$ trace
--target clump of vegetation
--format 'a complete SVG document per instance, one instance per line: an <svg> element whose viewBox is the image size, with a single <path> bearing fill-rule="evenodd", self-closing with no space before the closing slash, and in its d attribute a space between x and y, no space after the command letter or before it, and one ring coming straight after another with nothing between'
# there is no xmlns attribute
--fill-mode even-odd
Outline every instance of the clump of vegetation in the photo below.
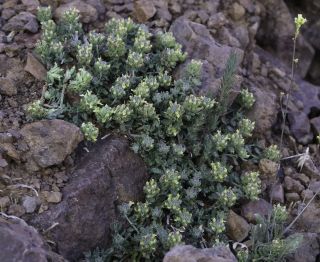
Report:
<svg viewBox="0 0 320 262"><path fill-rule="evenodd" d="M40 8L38 14L43 31L41 40L37 44L36 51L48 69L46 84L42 97L29 106L28 111L32 118L63 118L80 126L87 140L95 142L100 133L107 129L128 136L132 141L131 149L141 156L148 166L151 178L144 187L145 201L136 203L126 203L120 206L120 210L130 226L123 228L115 225L112 248L103 252L103 260L122 261L160 260L168 249L180 243L188 243L196 246L207 247L226 241L225 230L225 220L229 209L242 199L257 199L260 192L260 181L258 172L240 171L238 167L241 163L250 159L250 151L245 139L250 137L255 124L244 117L243 110L248 109L254 104L254 96L247 90L242 90L236 102L229 109L228 92L232 87L236 70L236 55L231 53L222 82L220 95L215 99L209 96L196 96L201 84L202 61L192 60L185 66L181 79L173 79L173 71L178 65L186 60L186 55L171 33L163 33L151 34L146 27L134 23L129 19L110 20L106 25L104 31L84 33L77 10L68 10L57 24L53 21L50 8ZM99 257L101 252L96 250L95 256Z"/></svg>
<svg viewBox="0 0 320 262"><path fill-rule="evenodd" d="M251 234L252 246L249 253L247 249L240 249L238 253L238 258L240 262L253 261L262 261L269 262L280 261L284 261L285 257L295 251L300 245L304 237L300 234L291 235L285 239L283 235L285 228L284 227L288 217L288 213L285 207L279 205L275 205L270 215L266 218L256 214L257 223L252 227Z"/></svg>
<svg viewBox="0 0 320 262"><path fill-rule="evenodd" d="M277 162L280 161L281 157L281 155L280 150L279 150L277 145L272 145L266 148L265 149L263 153L263 156L267 159Z"/></svg>

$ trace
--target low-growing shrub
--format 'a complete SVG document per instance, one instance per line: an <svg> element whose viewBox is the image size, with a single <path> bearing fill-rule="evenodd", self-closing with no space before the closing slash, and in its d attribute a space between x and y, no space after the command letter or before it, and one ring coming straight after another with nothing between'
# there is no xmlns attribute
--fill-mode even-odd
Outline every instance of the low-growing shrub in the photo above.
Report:
<svg viewBox="0 0 320 262"><path fill-rule="evenodd" d="M196 246L207 247L226 241L225 222L228 211L242 199L257 199L260 192L259 173L241 170L241 163L250 159L250 151L246 141L253 131L254 123L244 117L243 110L248 109L254 104L254 97L247 89L242 90L235 103L229 105L228 96L233 84L236 67L236 55L232 53L227 63L221 86L220 95L215 98L197 95L201 82L202 61L191 60L185 67L181 79L174 79L173 72L179 64L186 60L186 55L171 33L167 32L150 33L146 27L134 23L129 19L109 20L103 32L84 32L76 10L68 10L57 24L53 21L50 8L41 8L38 13L38 18L41 23L43 31L41 40L37 44L36 51L48 69L46 84L41 98L30 105L28 111L33 119L50 118L63 118L80 126L87 140L95 142L106 130L126 135L132 142L131 149L141 156L148 166L151 178L144 187L145 201L136 203L124 203L119 209L128 222L128 227L123 228L115 224L113 246L102 255L112 261L124 260L133 261L156 261L161 259L166 251L178 243L188 243ZM276 158L276 154L271 152L269 157Z"/></svg>

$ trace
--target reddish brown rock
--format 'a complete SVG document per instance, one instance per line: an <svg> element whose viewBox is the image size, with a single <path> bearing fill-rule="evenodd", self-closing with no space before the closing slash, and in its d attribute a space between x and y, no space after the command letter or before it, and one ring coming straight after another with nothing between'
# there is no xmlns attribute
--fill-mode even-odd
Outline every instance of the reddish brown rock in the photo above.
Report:
<svg viewBox="0 0 320 262"><path fill-rule="evenodd" d="M15 85L14 81L9 78L5 77L0 77L0 94L2 94L8 96L12 96L17 94L17 89Z"/></svg>
<svg viewBox="0 0 320 262"><path fill-rule="evenodd" d="M286 193L285 196L287 202L289 203L296 202L300 200L300 195L298 193L294 192L290 193Z"/></svg>
<svg viewBox="0 0 320 262"><path fill-rule="evenodd" d="M284 182L284 188L289 192L294 192L299 193L305 189L303 185L298 181L288 176L286 176Z"/></svg>
<svg viewBox="0 0 320 262"><path fill-rule="evenodd" d="M229 46L219 44L212 36L207 27L201 24L193 22L183 17L182 17L175 20L170 29L177 40L183 46L185 51L187 52L190 59L197 59L203 61L202 74L201 78L202 82L200 93L208 93L213 96L217 95L220 89L221 78L231 53L235 53L237 60L237 65L240 65L243 59L244 52L240 49L236 48L232 48ZM233 88L230 92L229 97L229 101L232 102L236 97L239 92L242 79L240 76L236 76ZM176 76L179 77L185 64L182 64L178 70Z"/></svg>
<svg viewBox="0 0 320 262"><path fill-rule="evenodd" d="M91 23L96 21L98 17L98 13L96 9L91 5L81 0L77 0L64 4L60 6L55 10L54 15L56 19L61 19L61 18L65 11L74 8L78 10L80 14L80 18L81 22L86 23Z"/></svg>
<svg viewBox="0 0 320 262"><path fill-rule="evenodd" d="M226 226L227 234L231 239L235 241L240 242L245 239L248 235L250 230L250 226L245 219L238 215L234 212L231 210L228 215L227 220Z"/></svg>
<svg viewBox="0 0 320 262"><path fill-rule="evenodd" d="M261 159L259 163L259 168L262 174L268 176L276 176L277 172L279 168L279 164L268 159Z"/></svg>
<svg viewBox="0 0 320 262"><path fill-rule="evenodd" d="M134 6L133 16L135 17L138 22L143 23L147 21L155 15L157 10L156 9L153 3L153 1L149 0L137 0L139 1L135 1Z"/></svg>
<svg viewBox="0 0 320 262"><path fill-rule="evenodd" d="M270 200L274 203L284 203L284 190L282 184L278 183L274 184L273 184L270 189L269 196Z"/></svg>
<svg viewBox="0 0 320 262"><path fill-rule="evenodd" d="M272 211L272 205L263 199L258 199L260 200L251 201L241 207L241 212L242 216L246 218L248 222L253 223L256 221L255 216L257 214L261 216L267 217Z"/></svg>
<svg viewBox="0 0 320 262"><path fill-rule="evenodd" d="M28 53L26 66L23 68L37 79L44 81L47 74L47 71L43 65L32 53Z"/></svg>
<svg viewBox="0 0 320 262"><path fill-rule="evenodd" d="M57 120L44 120L25 125L21 130L21 134L23 137L29 148L29 152L25 156L27 162L26 167L30 170L34 171L51 166L61 164L65 160L67 156L71 154L83 139L82 133L78 127L65 121L55 119Z"/></svg>
<svg viewBox="0 0 320 262"><path fill-rule="evenodd" d="M121 222L121 218L117 209L118 205L124 202L134 201L135 202L143 199L143 187L148 178L145 165L141 159L131 151L128 143L124 138L108 137L107 139L101 140L94 145L86 155L76 161L79 164L71 176L70 180L64 188L62 192L63 196L62 202L53 206L30 222L38 229L45 230L55 223L60 223L50 231L48 237L56 243L59 253L71 260L76 260L85 252L89 251L97 246L106 247L112 242L111 224L116 221Z"/></svg>
<svg viewBox="0 0 320 262"><path fill-rule="evenodd" d="M245 8L241 5L238 3L236 2L231 6L230 10L230 14L233 19L237 21L240 20L244 17L245 13Z"/></svg>
<svg viewBox="0 0 320 262"><path fill-rule="evenodd" d="M253 121L255 121L255 132L258 134L265 134L266 131L271 129L275 122L277 118L278 106L277 97L274 91L270 90L269 88L265 88L262 86L252 86L251 91L254 95L256 101L252 109L250 109L248 113L248 117Z"/></svg>

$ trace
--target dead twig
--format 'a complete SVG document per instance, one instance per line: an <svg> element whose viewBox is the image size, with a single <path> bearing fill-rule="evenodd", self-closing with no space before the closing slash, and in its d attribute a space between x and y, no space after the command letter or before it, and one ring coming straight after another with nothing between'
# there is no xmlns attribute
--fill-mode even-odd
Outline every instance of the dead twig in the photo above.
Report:
<svg viewBox="0 0 320 262"><path fill-rule="evenodd" d="M7 186L10 188L17 188L21 187L22 188L26 188L30 189L35 192L35 194L38 198L39 196L39 195L37 191L34 187L27 185L21 184L18 184L14 185Z"/></svg>
<svg viewBox="0 0 320 262"><path fill-rule="evenodd" d="M301 216L304 212L309 206L315 198L320 192L320 187L317 192L315 194L309 201L306 205L301 211L295 218L285 229L283 232L284 235L296 222Z"/></svg>

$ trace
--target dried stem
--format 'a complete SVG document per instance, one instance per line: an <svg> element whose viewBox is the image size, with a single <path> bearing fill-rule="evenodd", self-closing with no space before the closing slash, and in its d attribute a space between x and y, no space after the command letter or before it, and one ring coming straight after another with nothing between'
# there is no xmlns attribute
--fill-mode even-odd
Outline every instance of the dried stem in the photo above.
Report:
<svg viewBox="0 0 320 262"><path fill-rule="evenodd" d="M287 115L289 99L293 88L293 83L295 74L295 70L296 58L295 59L296 51L296 43L298 35L297 33L296 33L293 39L294 46L293 47L293 51L291 65L291 79L289 89L286 95L285 107L283 111L282 109L282 121L283 121L282 125L280 143L280 152L282 152L283 146L283 139L285 126Z"/></svg>
<svg viewBox="0 0 320 262"><path fill-rule="evenodd" d="M318 189L318 190L314 195L309 201L306 205L301 211L295 218L286 228L283 232L284 235L296 222L304 212L309 206L315 198L320 192L320 189Z"/></svg>

